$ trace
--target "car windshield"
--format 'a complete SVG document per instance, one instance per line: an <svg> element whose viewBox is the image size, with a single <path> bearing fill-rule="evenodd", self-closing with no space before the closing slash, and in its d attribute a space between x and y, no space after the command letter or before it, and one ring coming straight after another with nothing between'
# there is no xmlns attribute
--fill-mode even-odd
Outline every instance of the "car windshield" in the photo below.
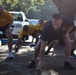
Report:
<svg viewBox="0 0 76 75"><path fill-rule="evenodd" d="M22 15L21 14L11 13L13 17L14 21L22 21Z"/></svg>
<svg viewBox="0 0 76 75"><path fill-rule="evenodd" d="M28 20L29 22L29 24L37 25L38 24L38 20Z"/></svg>

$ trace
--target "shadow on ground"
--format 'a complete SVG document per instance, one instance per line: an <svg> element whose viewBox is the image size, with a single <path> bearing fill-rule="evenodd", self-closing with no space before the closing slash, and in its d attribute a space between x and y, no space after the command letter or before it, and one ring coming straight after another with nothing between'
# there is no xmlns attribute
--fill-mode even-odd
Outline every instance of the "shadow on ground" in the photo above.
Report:
<svg viewBox="0 0 76 75"><path fill-rule="evenodd" d="M27 46L23 46L18 50L20 51L15 54L15 58L10 60L8 59L6 59L8 50L3 51L3 50L5 46L0 49L1 50L0 55L0 60L2 56L3 53L4 57L3 55L4 58L3 61L0 62L0 75L76 75L76 63L76 59L71 59L70 61L74 67L75 69L75 70L70 71L72 70L64 70L63 66L64 68L64 59L65 61L64 52L64 46L58 47L55 51L53 55L52 54L51 56L52 52L49 53L49 56L44 57L45 61L46 69L41 72L35 69L30 69L28 68L28 64L29 64L33 57L34 51L34 47L30 48L32 47ZM38 56L37 63L38 63L39 58Z"/></svg>

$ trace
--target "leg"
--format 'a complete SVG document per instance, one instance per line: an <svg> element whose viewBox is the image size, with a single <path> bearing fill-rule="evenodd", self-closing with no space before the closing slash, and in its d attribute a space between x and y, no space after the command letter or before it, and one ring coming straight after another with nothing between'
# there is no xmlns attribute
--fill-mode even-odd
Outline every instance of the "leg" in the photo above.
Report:
<svg viewBox="0 0 76 75"><path fill-rule="evenodd" d="M36 45L39 39L39 36L35 36L36 40Z"/></svg>
<svg viewBox="0 0 76 75"><path fill-rule="evenodd" d="M33 35L36 39L36 45L39 39L39 36L40 34L38 30L36 30L33 34Z"/></svg>
<svg viewBox="0 0 76 75"><path fill-rule="evenodd" d="M66 38L64 39L65 47L65 60L68 61L69 61L69 59L71 48L70 38Z"/></svg>
<svg viewBox="0 0 76 75"><path fill-rule="evenodd" d="M45 55L49 55L47 54L49 53L51 48L54 47L55 48L58 44L59 43L58 40L53 40L48 46L48 48L46 52L45 51Z"/></svg>
<svg viewBox="0 0 76 75"><path fill-rule="evenodd" d="M65 57L64 68L67 69L73 70L74 69L69 62L69 58L71 49L71 45L70 38L66 37L65 37L64 41L65 45Z"/></svg>
<svg viewBox="0 0 76 75"><path fill-rule="evenodd" d="M9 52L13 51L12 50L13 39L12 34L9 28L8 28L5 33L8 39L8 44Z"/></svg>
<svg viewBox="0 0 76 75"><path fill-rule="evenodd" d="M35 42L34 41L34 36L32 36L32 42L31 43Z"/></svg>
<svg viewBox="0 0 76 75"><path fill-rule="evenodd" d="M21 37L20 39L19 37L16 43L15 48L14 47L15 52L18 52L20 45L21 41Z"/></svg>
<svg viewBox="0 0 76 75"><path fill-rule="evenodd" d="M6 36L7 36L8 42L9 54L9 58L14 58L13 54L12 53L11 54L12 50L13 39L11 31L8 27L5 32Z"/></svg>
<svg viewBox="0 0 76 75"><path fill-rule="evenodd" d="M74 49L76 49L76 35L74 33L72 37L74 37L71 39L73 39L71 51L70 57L75 58L76 58L76 55L74 53Z"/></svg>
<svg viewBox="0 0 76 75"><path fill-rule="evenodd" d="M70 33L70 37L73 41L72 40L71 47L72 45L71 50L70 57L75 58L76 58L76 55L74 54L74 50L76 47L76 28L72 29L72 32Z"/></svg>
<svg viewBox="0 0 76 75"><path fill-rule="evenodd" d="M37 44L36 46L34 55L33 60L28 66L28 68L35 68L36 67L36 63L35 63L40 51L41 43L41 39L40 39Z"/></svg>
<svg viewBox="0 0 76 75"><path fill-rule="evenodd" d="M23 33L22 37L19 37L18 35L18 40L20 40L18 47L21 47L23 44L24 43L26 42L24 41L29 39L29 36L24 34Z"/></svg>

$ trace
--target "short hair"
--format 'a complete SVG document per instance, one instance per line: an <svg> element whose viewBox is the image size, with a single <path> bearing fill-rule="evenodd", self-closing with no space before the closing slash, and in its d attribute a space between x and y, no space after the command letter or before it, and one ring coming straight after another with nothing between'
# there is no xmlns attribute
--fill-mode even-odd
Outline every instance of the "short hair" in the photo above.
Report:
<svg viewBox="0 0 76 75"><path fill-rule="evenodd" d="M43 22L43 20L41 18L39 21Z"/></svg>
<svg viewBox="0 0 76 75"><path fill-rule="evenodd" d="M42 19L38 20L43 22L43 20Z"/></svg>
<svg viewBox="0 0 76 75"><path fill-rule="evenodd" d="M25 32L28 28L28 26L26 25L25 26L24 24L23 29Z"/></svg>
<svg viewBox="0 0 76 75"><path fill-rule="evenodd" d="M61 14L57 13L56 13L54 14L53 14L52 18L57 19L62 19Z"/></svg>

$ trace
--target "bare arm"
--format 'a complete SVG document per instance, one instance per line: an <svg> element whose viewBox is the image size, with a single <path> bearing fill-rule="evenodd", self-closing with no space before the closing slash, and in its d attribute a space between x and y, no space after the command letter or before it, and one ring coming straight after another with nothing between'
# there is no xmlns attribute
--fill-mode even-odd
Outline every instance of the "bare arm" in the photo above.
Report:
<svg viewBox="0 0 76 75"><path fill-rule="evenodd" d="M70 33L71 31L74 27L74 25L73 25L69 27L66 32L64 37L70 37ZM73 31L72 34L74 33Z"/></svg>
<svg viewBox="0 0 76 75"><path fill-rule="evenodd" d="M21 37L20 39L19 37L16 43L15 47L19 47L21 41Z"/></svg>
<svg viewBox="0 0 76 75"><path fill-rule="evenodd" d="M40 69L44 68L45 64L44 66L44 56L45 48L48 42L49 41L43 41L42 39L40 50L40 58L37 69Z"/></svg>
<svg viewBox="0 0 76 75"><path fill-rule="evenodd" d="M40 51L40 61L44 61L44 56L45 48L47 45L48 41L44 41L42 40Z"/></svg>

